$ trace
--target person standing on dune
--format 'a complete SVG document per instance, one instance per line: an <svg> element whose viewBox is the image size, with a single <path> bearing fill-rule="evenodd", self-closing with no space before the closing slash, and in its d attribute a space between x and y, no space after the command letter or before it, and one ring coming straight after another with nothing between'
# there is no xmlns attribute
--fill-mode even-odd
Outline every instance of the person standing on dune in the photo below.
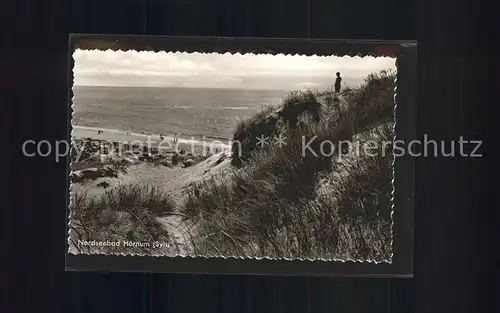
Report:
<svg viewBox="0 0 500 313"><path fill-rule="evenodd" d="M341 83L342 79L340 75L340 72L337 72L336 74L336 78L334 88L335 86L335 92L336 94L340 93Z"/></svg>

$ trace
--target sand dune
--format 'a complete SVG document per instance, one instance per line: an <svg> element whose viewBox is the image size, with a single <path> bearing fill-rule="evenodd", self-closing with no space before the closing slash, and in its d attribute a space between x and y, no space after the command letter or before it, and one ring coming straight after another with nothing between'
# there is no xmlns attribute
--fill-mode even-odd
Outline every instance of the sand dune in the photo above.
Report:
<svg viewBox="0 0 500 313"><path fill-rule="evenodd" d="M220 173L230 168L231 157L229 153L223 151L209 157L205 160L186 168L179 166L172 167L158 166L145 162L129 165L124 172L119 172L117 177L104 177L82 183L73 183L71 188L75 191L85 191L93 196L104 193L105 189L99 186L104 180L112 187L124 184L128 184L147 185L159 187L169 192L175 202L180 204L184 197L185 188L190 184L210 177L210 175Z"/></svg>
<svg viewBox="0 0 500 313"><path fill-rule="evenodd" d="M92 197L98 197L105 193L106 189L100 186L103 181L107 182L111 188L121 185L134 185L143 186L147 185L157 187L166 191L175 203L177 207L181 206L186 197L188 189L191 184L208 178L212 175L222 173L231 168L230 161L231 163L230 153L223 151L209 157L205 160L188 167L174 166L176 167L158 166L144 162L142 162L128 166L125 172L121 172L115 177L104 177L80 183L75 183L71 185L71 191L79 193L83 192ZM195 225L185 222L175 213L156 218L174 237L180 252L185 253L189 252L191 248L188 234L194 232Z"/></svg>

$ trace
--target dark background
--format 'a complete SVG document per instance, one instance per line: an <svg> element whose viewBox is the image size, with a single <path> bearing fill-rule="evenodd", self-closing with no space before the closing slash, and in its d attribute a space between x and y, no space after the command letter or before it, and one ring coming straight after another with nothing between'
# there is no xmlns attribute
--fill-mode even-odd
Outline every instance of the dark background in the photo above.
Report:
<svg viewBox="0 0 500 313"><path fill-rule="evenodd" d="M20 144L27 139L52 141L65 138L68 55L68 32L122 34L376 39L419 39L419 87L418 134L437 140L457 140L461 135L469 139L485 139L487 109L492 105L484 82L493 82L492 65L497 54L486 52L489 33L478 28L489 24L479 16L479 4L422 2L417 6L413 1L307 0L141 0L8 1L1 3L0 80L0 108L1 136L7 147L2 153L2 186L0 230L2 267L0 305L4 312L330 312L486 312L494 302L488 287L496 276L488 273L487 249L498 237L483 224L495 217L495 206L487 203L487 195L494 193L496 185L488 182L486 176L497 169L484 166L486 160L430 158L417 160L415 270L415 279L347 279L331 278L137 274L131 273L64 273L66 167L64 163L42 158L26 158L21 155ZM481 152L487 153L485 143Z"/></svg>

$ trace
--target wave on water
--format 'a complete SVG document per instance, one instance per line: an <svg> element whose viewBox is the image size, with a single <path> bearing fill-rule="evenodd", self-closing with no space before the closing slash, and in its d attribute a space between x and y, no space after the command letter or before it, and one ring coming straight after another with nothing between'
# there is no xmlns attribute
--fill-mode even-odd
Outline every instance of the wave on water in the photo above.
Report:
<svg viewBox="0 0 500 313"><path fill-rule="evenodd" d="M96 131L94 132L100 131L104 131L112 133L125 133L128 131L118 130L120 129L104 128L92 126L73 125L72 125L73 129L79 129L91 131Z"/></svg>
<svg viewBox="0 0 500 313"><path fill-rule="evenodd" d="M247 110L254 109L256 108L252 108L245 106L241 106L237 107L214 107L214 109L218 109L231 110Z"/></svg>
<svg viewBox="0 0 500 313"><path fill-rule="evenodd" d="M202 108L194 106L186 105L177 105L173 107L176 109L191 109L195 108L199 110L207 109L212 110L252 110L257 108L253 108L246 106L224 106L220 107L216 106Z"/></svg>

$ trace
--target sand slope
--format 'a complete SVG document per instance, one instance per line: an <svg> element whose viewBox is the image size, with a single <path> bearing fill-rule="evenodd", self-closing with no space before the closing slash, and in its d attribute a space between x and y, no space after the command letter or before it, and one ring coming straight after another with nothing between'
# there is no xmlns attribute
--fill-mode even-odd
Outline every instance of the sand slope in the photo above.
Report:
<svg viewBox="0 0 500 313"><path fill-rule="evenodd" d="M170 167L152 164L144 162L130 165L126 168L126 172L119 172L116 178L111 177L99 178L95 180L72 184L71 191L76 192L85 192L91 196L98 196L104 193L106 189L98 185L105 180L109 185L108 189L124 184L130 184L142 186L147 185L164 189L171 197L178 207L182 205L186 195L187 189L191 183L210 178L211 175L224 172L231 168L230 152L224 151L213 155L201 162L185 168L180 166ZM178 251L182 254L190 253L191 249L189 234L193 232L195 225L191 225L182 220L182 217L175 214L158 217L158 221L174 236Z"/></svg>

